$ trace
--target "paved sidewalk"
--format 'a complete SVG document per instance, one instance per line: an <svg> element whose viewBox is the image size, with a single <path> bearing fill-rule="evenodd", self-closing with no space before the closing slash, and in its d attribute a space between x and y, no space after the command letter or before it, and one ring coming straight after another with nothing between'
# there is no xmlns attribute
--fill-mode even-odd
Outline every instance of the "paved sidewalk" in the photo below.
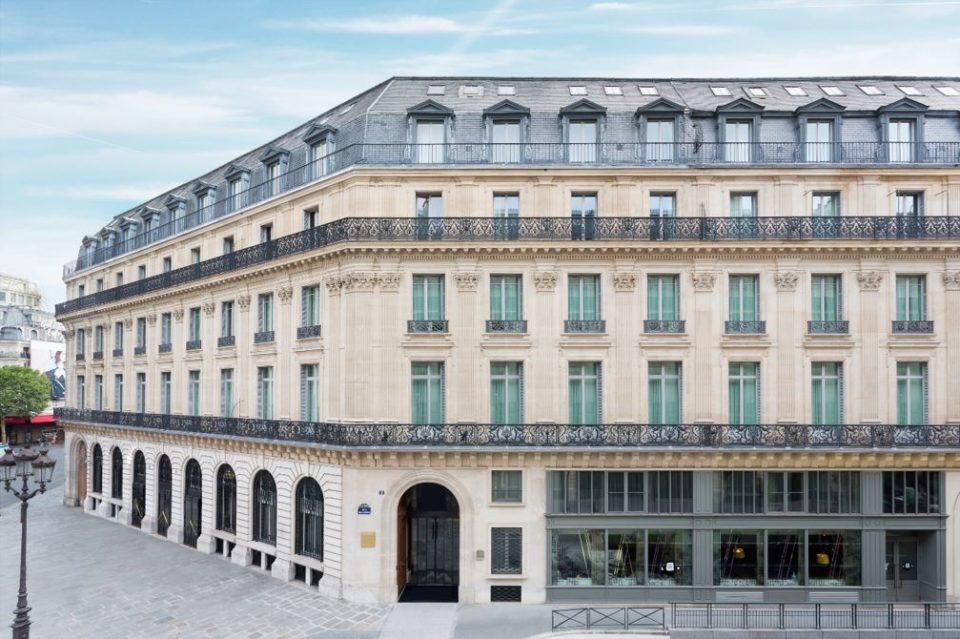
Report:
<svg viewBox="0 0 960 639"><path fill-rule="evenodd" d="M298 584L287 584L260 573L130 529L62 505L62 486L30 500L28 523L28 590L32 621L31 639L190 638L288 638L375 639L390 607L370 606L329 599ZM5 635L13 619L18 583L20 531L19 504L0 509L0 635Z"/></svg>

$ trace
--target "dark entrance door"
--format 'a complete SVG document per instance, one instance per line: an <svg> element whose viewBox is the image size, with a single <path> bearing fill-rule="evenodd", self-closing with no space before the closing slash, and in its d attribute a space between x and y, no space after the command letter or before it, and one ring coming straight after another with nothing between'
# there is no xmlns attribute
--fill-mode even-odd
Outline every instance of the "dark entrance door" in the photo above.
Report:
<svg viewBox="0 0 960 639"><path fill-rule="evenodd" d="M437 484L419 484L406 492L399 507L398 522L402 529L398 533L398 586L401 590L400 601L456 601L459 582L459 508L455 498L449 490Z"/></svg>
<svg viewBox="0 0 960 639"><path fill-rule="evenodd" d="M76 472L77 474L77 492L78 504L81 508L85 508L85 501L87 494L87 448L85 442L81 441L78 447Z"/></svg>
<svg viewBox="0 0 960 639"><path fill-rule="evenodd" d="M191 459L188 463L186 469L184 500L184 544L195 548L201 532L201 525L202 475L199 464L196 460Z"/></svg>
<svg viewBox="0 0 960 639"><path fill-rule="evenodd" d="M132 525L139 528L145 514L146 484L146 467L144 455L141 451L137 451L134 456L133 473L132 502Z"/></svg>
<svg viewBox="0 0 960 639"><path fill-rule="evenodd" d="M920 600L918 573L918 539L916 533L888 533L886 539L886 566L887 594L888 601L907 601L912 602Z"/></svg>
<svg viewBox="0 0 960 639"><path fill-rule="evenodd" d="M157 533L165 537L171 521L172 489L172 469L170 459L164 454L160 460L158 469L157 516Z"/></svg>

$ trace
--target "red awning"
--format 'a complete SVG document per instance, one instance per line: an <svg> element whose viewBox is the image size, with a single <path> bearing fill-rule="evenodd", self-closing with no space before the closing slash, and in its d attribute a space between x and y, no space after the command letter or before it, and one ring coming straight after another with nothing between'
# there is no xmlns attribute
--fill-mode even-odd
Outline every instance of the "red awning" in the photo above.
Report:
<svg viewBox="0 0 960 639"><path fill-rule="evenodd" d="M55 415L38 415L30 418L30 424L51 424L55 423ZM4 419L7 425L22 425L26 423L26 419L22 417L9 416Z"/></svg>

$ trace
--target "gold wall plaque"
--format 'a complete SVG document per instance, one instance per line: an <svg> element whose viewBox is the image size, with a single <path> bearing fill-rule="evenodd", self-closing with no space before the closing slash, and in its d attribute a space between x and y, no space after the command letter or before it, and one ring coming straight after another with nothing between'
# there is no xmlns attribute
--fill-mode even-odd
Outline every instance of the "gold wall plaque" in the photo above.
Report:
<svg viewBox="0 0 960 639"><path fill-rule="evenodd" d="M372 531L362 531L360 534L360 547L363 549L372 548L376 548L376 532Z"/></svg>

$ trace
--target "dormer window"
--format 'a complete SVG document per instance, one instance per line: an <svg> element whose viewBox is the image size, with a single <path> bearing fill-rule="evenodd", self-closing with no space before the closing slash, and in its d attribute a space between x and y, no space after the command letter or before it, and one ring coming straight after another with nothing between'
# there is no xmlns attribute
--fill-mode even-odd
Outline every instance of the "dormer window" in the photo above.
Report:
<svg viewBox="0 0 960 639"><path fill-rule="evenodd" d="M412 160L417 163L432 164L439 164L445 161L448 130L454 112L447 107L432 100L428 100L408 109L409 135L413 144L413 155Z"/></svg>
<svg viewBox="0 0 960 639"><path fill-rule="evenodd" d="M484 123L489 133L487 137L490 143L490 161L498 163L515 163L521 161L522 152L522 145L524 141L526 125L529 118L529 109L509 100L502 101L484 110Z"/></svg>
<svg viewBox="0 0 960 639"><path fill-rule="evenodd" d="M641 138L644 143L641 147L642 159L651 162L670 162L674 160L676 150L675 146L679 119L683 111L683 106L665 98L659 98L637 109L637 117Z"/></svg>
<svg viewBox="0 0 960 639"><path fill-rule="evenodd" d="M269 197L277 195L284 190L283 181L288 168L288 152L282 149L270 147L260 156L260 161L264 164L265 168L266 178L264 184L264 196Z"/></svg>
<svg viewBox="0 0 960 639"><path fill-rule="evenodd" d="M598 161L599 144L601 136L601 124L606 114L606 108L586 99L581 99L572 104L565 107L560 111L567 150L568 161L576 163L593 163Z"/></svg>
<svg viewBox="0 0 960 639"><path fill-rule="evenodd" d="M235 211L245 206L249 199L247 191L249 187L249 171L241 166L233 165L225 175L228 191L228 211Z"/></svg>
<svg viewBox="0 0 960 639"><path fill-rule="evenodd" d="M241 195L243 191L243 182L241 178L238 177L228 182L228 187L230 199L230 207L232 210L236 210L242 207L242 200Z"/></svg>
<svg viewBox="0 0 960 639"><path fill-rule="evenodd" d="M879 121L882 139L885 144L888 160L893 163L909 163L921 161L924 147L923 140L923 123L927 105L906 97L879 108Z"/></svg>
<svg viewBox="0 0 960 639"><path fill-rule="evenodd" d="M308 179L316 179L327 175L332 169L335 138L338 129L321 124L311 126L303 138L304 142L308 147L309 153L308 160Z"/></svg>
<svg viewBox="0 0 960 639"><path fill-rule="evenodd" d="M740 98L717 108L720 133L723 151L723 159L728 162L749 162L753 161L758 150L755 144L759 137L759 131L763 107L745 98Z"/></svg>

